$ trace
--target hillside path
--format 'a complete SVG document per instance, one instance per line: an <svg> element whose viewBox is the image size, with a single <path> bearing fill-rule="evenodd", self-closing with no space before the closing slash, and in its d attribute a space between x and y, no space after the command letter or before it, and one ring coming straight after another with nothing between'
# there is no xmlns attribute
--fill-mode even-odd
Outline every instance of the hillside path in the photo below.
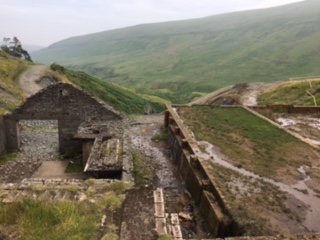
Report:
<svg viewBox="0 0 320 240"><path fill-rule="evenodd" d="M273 83L251 83L231 85L221 89L205 95L191 102L191 104L201 104L216 105L216 104L220 105L221 103L220 104L221 99L222 99L234 96L240 96L239 98L239 102L236 104L239 104L247 106L257 105L258 104L257 99L260 94L266 90L281 83L282 82L275 82Z"/></svg>
<svg viewBox="0 0 320 240"><path fill-rule="evenodd" d="M37 83L37 82L43 75L45 72L47 68L47 66L43 65L36 65L32 66L25 72L20 75L17 82L23 91L25 97L29 97L33 95L42 89L44 87Z"/></svg>

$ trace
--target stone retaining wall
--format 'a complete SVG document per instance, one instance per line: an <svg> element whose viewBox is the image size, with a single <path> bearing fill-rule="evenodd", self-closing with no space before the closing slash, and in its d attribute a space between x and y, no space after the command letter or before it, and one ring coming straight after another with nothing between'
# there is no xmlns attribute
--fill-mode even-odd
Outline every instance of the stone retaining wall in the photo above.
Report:
<svg viewBox="0 0 320 240"><path fill-rule="evenodd" d="M0 155L5 152L5 149L6 141L4 127L3 121L3 117L1 115L0 118Z"/></svg>
<svg viewBox="0 0 320 240"><path fill-rule="evenodd" d="M191 107L186 105L175 105L171 106L167 105L167 109L165 112L165 127L167 127L169 135L169 144L172 150L174 164L176 164L188 190L199 207L201 215L208 224L212 233L216 237L231 237L226 239L233 239L237 240L248 239L288 239L282 236L270 237L271 238L261 237L232 237L241 235L241 230L238 223L233 218L229 206L215 181L214 177L207 170L213 167L207 161L197 158L197 152L201 151L198 146L196 140L193 138L174 108L175 107ZM254 111L261 109L268 109L276 111L285 111L289 113L320 113L320 107L300 107L285 105L275 105L271 106L264 106L242 107L248 111L295 136L296 135ZM310 237L304 234L303 239L312 239L313 235ZM289 239L301 239L294 236ZM237 106L225 106L228 107L239 107ZM314 234L318 237L320 234Z"/></svg>
<svg viewBox="0 0 320 240"><path fill-rule="evenodd" d="M187 129L178 115L172 107L168 105L165 114L165 127L167 127L169 134L169 143L172 150L174 162L177 166L181 175L185 182L186 187L191 194L193 199L199 207L203 217L209 225L212 234L217 237L222 237L233 236L238 229L237 225L233 220L229 208L214 179L209 173L207 169L209 169L208 163L204 160L198 159L196 153L200 151L196 142Z"/></svg>

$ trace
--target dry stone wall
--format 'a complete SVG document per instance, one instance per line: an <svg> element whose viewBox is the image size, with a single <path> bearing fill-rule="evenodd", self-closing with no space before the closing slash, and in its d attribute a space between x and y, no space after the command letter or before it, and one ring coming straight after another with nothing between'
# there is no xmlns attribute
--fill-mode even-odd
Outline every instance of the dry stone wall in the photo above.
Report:
<svg viewBox="0 0 320 240"><path fill-rule="evenodd" d="M83 121L88 120L118 120L122 118L120 113L116 113L113 109L99 102L99 101L88 94L76 88L69 84L60 83L58 84L52 85L46 88L29 98L28 98L26 102L11 113L12 118L22 118L24 117L29 118L33 116L36 117L48 118L64 116L72 116Z"/></svg>
<svg viewBox="0 0 320 240"><path fill-rule="evenodd" d="M3 120L3 118L4 117L0 116L0 155L4 153L5 151L6 140L5 135Z"/></svg>
<svg viewBox="0 0 320 240"><path fill-rule="evenodd" d="M12 114L4 116L4 124L6 140L6 149L9 151L19 150L20 146L20 141L18 124L20 120L58 120L59 136L59 144L60 152L68 151L70 149L81 149L81 142L75 139L74 136L77 132L79 125L83 122L88 122L88 123L96 121L115 121L122 120L123 116L109 107L99 102L99 101L88 94L76 88L69 84L59 83L48 87L27 99L26 102L12 112Z"/></svg>

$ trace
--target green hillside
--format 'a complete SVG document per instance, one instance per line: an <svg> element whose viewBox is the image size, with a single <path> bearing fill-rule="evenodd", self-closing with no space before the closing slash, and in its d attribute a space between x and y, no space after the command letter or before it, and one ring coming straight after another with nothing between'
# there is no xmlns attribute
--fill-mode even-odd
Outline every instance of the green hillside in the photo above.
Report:
<svg viewBox="0 0 320 240"><path fill-rule="evenodd" d="M283 104L287 105L310 106L320 106L320 77L318 78L308 79L291 81L285 82L265 90L258 98L259 105L264 105Z"/></svg>
<svg viewBox="0 0 320 240"><path fill-rule="evenodd" d="M12 57L0 50L0 115L8 112L12 110L18 106L22 103L24 98L22 91L19 87L15 80L19 74L27 68L28 62Z"/></svg>
<svg viewBox="0 0 320 240"><path fill-rule="evenodd" d="M165 102L161 99L154 98L147 95L141 95L136 93L131 90L111 84L93 77L85 73L65 69L58 65L53 65L52 70L48 69L44 75L52 77L59 81L71 83L103 101L117 110L129 114L142 114L147 110L153 109L153 110L158 112L163 110ZM23 93L16 80L23 71L27 69L30 63L26 61L10 56L2 51L0 51L0 114L2 115L11 111L20 105L24 100Z"/></svg>
<svg viewBox="0 0 320 240"><path fill-rule="evenodd" d="M134 87L138 92L156 95L175 102L185 102L202 93L207 93L228 85L243 82L269 82L283 80L293 77L320 75L319 63L320 59L320 1L313 0L306 1L274 8L219 15L199 19L153 24L147 24L71 38L58 42L43 50L32 54L32 58L44 63L56 62L71 68L83 71L100 78L130 87Z"/></svg>
<svg viewBox="0 0 320 240"><path fill-rule="evenodd" d="M102 81L83 72L74 71L66 69L58 70L60 67L56 68L52 67L57 71L63 76L67 78L71 83L103 101L118 110L127 114L144 114L145 110L150 106L154 111L159 112L164 110L164 103L157 101L153 101L147 98L128 90L122 88L113 84Z"/></svg>

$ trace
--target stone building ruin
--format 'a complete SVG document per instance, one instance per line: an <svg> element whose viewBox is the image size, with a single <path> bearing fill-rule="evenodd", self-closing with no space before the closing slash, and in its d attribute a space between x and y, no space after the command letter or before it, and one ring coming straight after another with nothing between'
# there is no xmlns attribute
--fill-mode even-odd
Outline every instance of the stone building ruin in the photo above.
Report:
<svg viewBox="0 0 320 240"><path fill-rule="evenodd" d="M5 151L10 152L15 151L20 149L20 145L19 120L58 120L59 150L62 153L69 151L81 152L83 156L84 172L90 173L97 177L104 177L102 176L121 178L122 169L123 121L125 117L108 106L100 102L88 94L80 90L69 84L61 83L51 85L30 97L19 107L10 114L0 117L0 153Z"/></svg>

